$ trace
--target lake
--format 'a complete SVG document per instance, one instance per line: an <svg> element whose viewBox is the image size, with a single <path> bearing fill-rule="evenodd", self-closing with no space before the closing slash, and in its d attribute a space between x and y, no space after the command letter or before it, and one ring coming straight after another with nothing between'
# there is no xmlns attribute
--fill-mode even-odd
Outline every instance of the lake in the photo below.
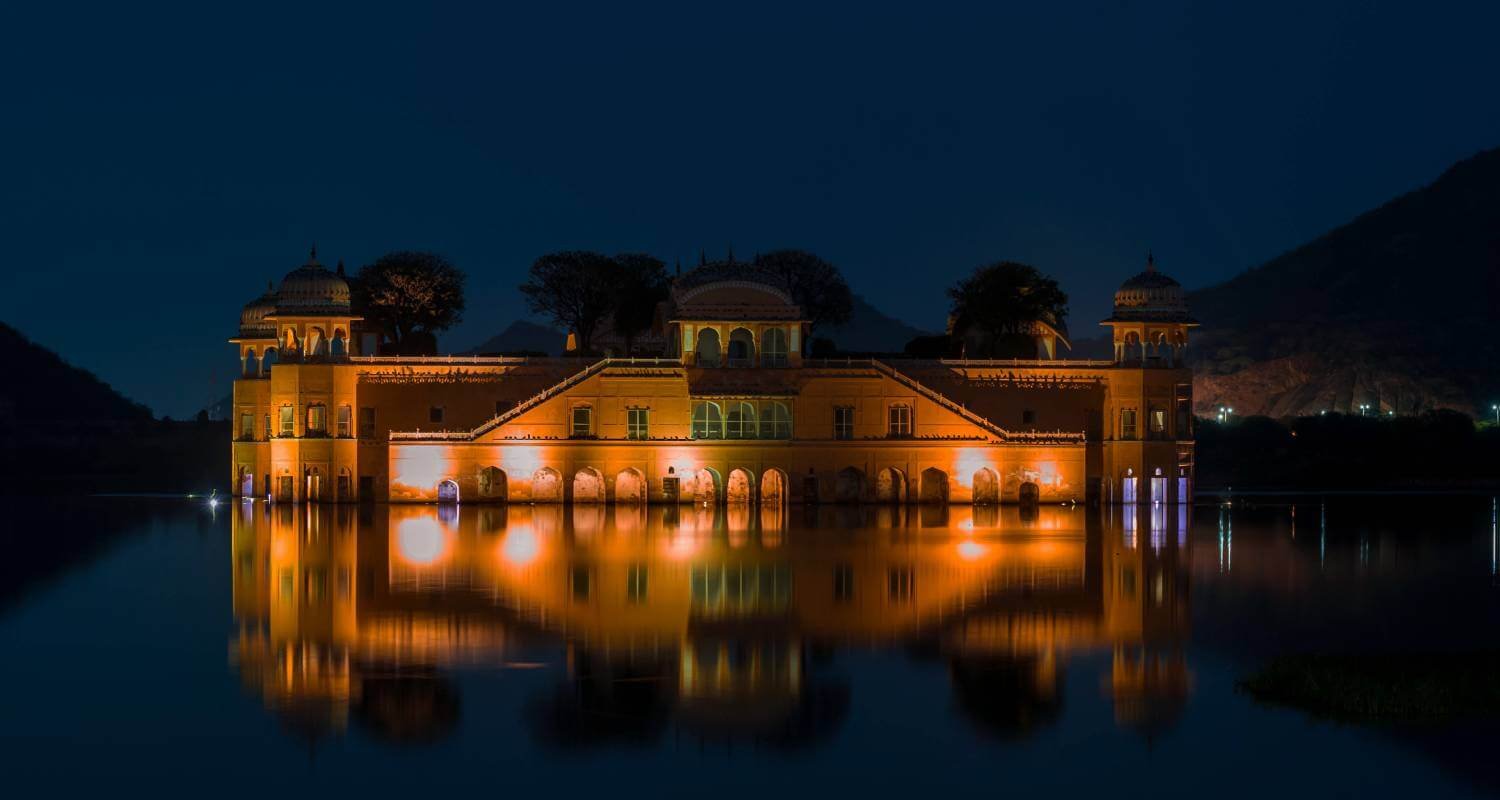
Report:
<svg viewBox="0 0 1500 800"><path fill-rule="evenodd" d="M13 502L0 600L1 765L20 795L116 793L128 787L217 795L408 794L754 796L953 793L1136 796L1390 795L1479 796L1500 789L1492 762L1500 728L1488 720L1392 725L1335 723L1256 702L1236 685L1278 656L1302 653L1463 653L1494 649L1500 616L1495 500L1487 496L1306 496L1152 508L874 507L708 508L293 506L139 496Z"/></svg>

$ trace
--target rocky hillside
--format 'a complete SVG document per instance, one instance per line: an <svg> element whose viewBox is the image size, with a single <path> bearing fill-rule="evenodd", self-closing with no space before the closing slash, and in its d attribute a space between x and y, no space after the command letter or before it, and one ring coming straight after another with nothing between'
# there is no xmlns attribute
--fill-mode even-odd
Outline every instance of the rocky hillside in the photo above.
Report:
<svg viewBox="0 0 1500 800"><path fill-rule="evenodd" d="M152 419L149 409L124 397L91 373L70 365L55 353L33 342L11 326L0 321L0 351L4 356L6 379L0 382L0 424L74 421L134 422Z"/></svg>
<svg viewBox="0 0 1500 800"><path fill-rule="evenodd" d="M1454 165L1432 184L1394 200L1313 241L1222 284L1190 293L1190 306L1203 325L1194 343L1195 395L1200 415L1225 404L1244 414L1297 415L1329 410L1356 411L1361 404L1403 414L1444 407L1479 416L1500 398L1500 343L1496 340L1500 289L1500 149L1490 150Z"/></svg>

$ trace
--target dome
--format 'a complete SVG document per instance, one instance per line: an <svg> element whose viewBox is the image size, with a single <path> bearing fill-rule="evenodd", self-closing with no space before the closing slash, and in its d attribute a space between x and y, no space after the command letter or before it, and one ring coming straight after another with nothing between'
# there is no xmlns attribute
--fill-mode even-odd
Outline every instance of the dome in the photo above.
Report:
<svg viewBox="0 0 1500 800"><path fill-rule="evenodd" d="M239 337L244 338L275 338L275 327L266 318L275 312L277 307L277 295L274 287L268 284L266 292L245 305L242 310L239 327Z"/></svg>
<svg viewBox="0 0 1500 800"><path fill-rule="evenodd" d="M315 247L307 263L287 274L283 280L277 293L277 312L281 314L347 314L350 310L350 287L343 275L341 265L338 273L331 272L317 262Z"/></svg>
<svg viewBox="0 0 1500 800"><path fill-rule="evenodd" d="M1109 321L1148 321L1192 324L1196 323L1188 314L1185 292L1178 281L1155 269L1154 259L1148 257L1146 270L1126 280L1114 294L1114 312Z"/></svg>

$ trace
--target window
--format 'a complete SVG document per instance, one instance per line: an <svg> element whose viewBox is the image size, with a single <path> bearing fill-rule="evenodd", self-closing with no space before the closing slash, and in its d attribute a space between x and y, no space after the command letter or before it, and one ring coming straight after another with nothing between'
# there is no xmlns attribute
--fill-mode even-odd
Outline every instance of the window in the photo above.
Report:
<svg viewBox="0 0 1500 800"><path fill-rule="evenodd" d="M1036 412L1032 409L1024 409L1022 413L1022 425L1034 425L1036 420Z"/></svg>
<svg viewBox="0 0 1500 800"><path fill-rule="evenodd" d="M320 404L312 404L307 407L307 420L306 425L308 435L322 434L326 433L326 407Z"/></svg>
<svg viewBox="0 0 1500 800"><path fill-rule="evenodd" d="M765 367L786 367L788 363L787 333L781 328L771 328L764 331L762 347L761 364Z"/></svg>
<svg viewBox="0 0 1500 800"><path fill-rule="evenodd" d="M773 402L765 409L760 427L760 437L764 439L790 439L792 435L791 415L788 406L781 402Z"/></svg>
<svg viewBox="0 0 1500 800"><path fill-rule="evenodd" d="M361 407L359 414L359 436L366 438L373 438L375 434L376 422L376 410L372 407Z"/></svg>
<svg viewBox="0 0 1500 800"><path fill-rule="evenodd" d="M295 436L295 417L293 407L288 405L280 407L280 436L285 437L291 437Z"/></svg>
<svg viewBox="0 0 1500 800"><path fill-rule="evenodd" d="M1166 413L1164 409L1158 408L1153 408L1150 410L1149 427L1151 438L1163 438L1166 430Z"/></svg>
<svg viewBox="0 0 1500 800"><path fill-rule="evenodd" d="M267 440L271 439L273 430L272 428L271 415L267 413L264 417L264 435Z"/></svg>
<svg viewBox="0 0 1500 800"><path fill-rule="evenodd" d="M254 437L254 421L253 414L249 413L242 413L240 417L240 438L243 440L252 440Z"/></svg>
<svg viewBox="0 0 1500 800"><path fill-rule="evenodd" d="M1121 409L1121 415L1120 438L1123 440L1133 440L1137 438L1137 422L1135 409Z"/></svg>
<svg viewBox="0 0 1500 800"><path fill-rule="evenodd" d="M649 408L628 408L627 413L627 435L629 439L638 440L644 440L649 438Z"/></svg>
<svg viewBox="0 0 1500 800"><path fill-rule="evenodd" d="M730 404L727 416L725 430L726 439L752 439L757 437L756 411L753 404L746 402L736 402Z"/></svg>
<svg viewBox="0 0 1500 800"><path fill-rule="evenodd" d="M692 428L692 439L721 439L724 435L723 420L721 410L716 403L703 401L696 404L694 408Z"/></svg>
<svg viewBox="0 0 1500 800"><path fill-rule="evenodd" d="M833 413L834 438L838 440L852 440L854 429L854 408L850 406L834 406Z"/></svg>
<svg viewBox="0 0 1500 800"><path fill-rule="evenodd" d="M644 603L647 597L648 573L646 565L642 564L634 564L629 566L627 573L627 601L632 604Z"/></svg>
<svg viewBox="0 0 1500 800"><path fill-rule="evenodd" d="M443 406L431 406L429 410L429 423L440 424L444 422L445 410Z"/></svg>
<svg viewBox="0 0 1500 800"><path fill-rule="evenodd" d="M574 438L588 438L593 434L592 420L592 408L588 406L575 406L571 413L570 436Z"/></svg>
<svg viewBox="0 0 1500 800"><path fill-rule="evenodd" d="M342 405L338 408L337 415L337 435L342 438L348 438L352 435L351 407L347 405Z"/></svg>
<svg viewBox="0 0 1500 800"><path fill-rule="evenodd" d="M902 405L894 405L889 408L888 415L888 436L892 438L908 438L912 436L912 412L910 406Z"/></svg>

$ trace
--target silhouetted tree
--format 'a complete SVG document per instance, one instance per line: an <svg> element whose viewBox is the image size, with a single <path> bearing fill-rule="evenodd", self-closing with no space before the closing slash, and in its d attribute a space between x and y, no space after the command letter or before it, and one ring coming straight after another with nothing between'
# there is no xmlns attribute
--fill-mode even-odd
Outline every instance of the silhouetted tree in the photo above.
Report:
<svg viewBox="0 0 1500 800"><path fill-rule="evenodd" d="M413 251L395 251L362 268L351 283L356 308L364 315L367 326L377 328L399 355L431 355L436 350L436 333L449 328L461 320L465 304L464 295L465 275L442 256L431 252Z"/></svg>
<svg viewBox="0 0 1500 800"><path fill-rule="evenodd" d="M1055 280L1042 274L1034 267L1016 262L1002 261L980 267L947 291L952 301L952 334L960 339L979 340L987 353L970 353L970 355L1034 355L1034 342L1027 328L1038 320L1061 330L1066 319L1068 299Z"/></svg>
<svg viewBox="0 0 1500 800"><path fill-rule="evenodd" d="M598 253L587 251L562 251L541 256L531 266L528 280L519 287L533 312L545 314L575 334L579 352L591 353L593 336L602 319L616 309L619 284L619 267L614 260Z"/></svg>
<svg viewBox="0 0 1500 800"><path fill-rule="evenodd" d="M664 262L648 254L618 254L613 259L617 267L615 279L617 283L616 300L612 315L615 332L624 338L626 355L631 354L635 337L650 329L654 321L657 305L668 296L669 284Z"/></svg>
<svg viewBox="0 0 1500 800"><path fill-rule="evenodd" d="M837 267L815 255L804 251L788 249L775 251L757 256L753 262L756 267L774 276L793 298L809 321L814 332L821 326L841 324L849 319L853 306L852 292Z"/></svg>

